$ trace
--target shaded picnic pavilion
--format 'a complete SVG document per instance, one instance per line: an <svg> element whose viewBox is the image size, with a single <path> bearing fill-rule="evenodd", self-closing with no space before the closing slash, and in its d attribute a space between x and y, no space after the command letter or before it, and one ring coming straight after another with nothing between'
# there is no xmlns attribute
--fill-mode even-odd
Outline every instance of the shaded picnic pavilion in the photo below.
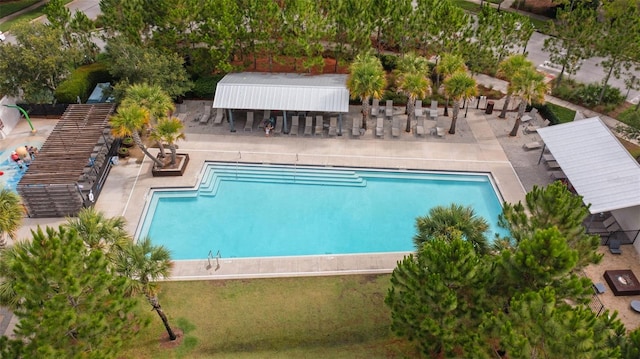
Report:
<svg viewBox="0 0 640 359"><path fill-rule="evenodd" d="M293 73L267 73L245 72L227 74L217 85L212 108L226 109L231 132L235 132L233 110L274 110L283 112L284 126L284 133L288 133L289 129L287 116L292 113L294 114L311 112L324 113L334 113L338 115L338 135L342 134L343 114L349 113L349 92L346 86L347 75L339 74L327 74L317 75Z"/></svg>
<svg viewBox="0 0 640 359"><path fill-rule="evenodd" d="M97 199L111 167L118 143L111 134L108 121L115 108L115 104L75 104L68 107L38 152L27 171L16 186L29 217L41 218L74 216L83 208L91 206Z"/></svg>
<svg viewBox="0 0 640 359"><path fill-rule="evenodd" d="M610 213L621 228L617 232L619 238L623 238L625 243L633 243L640 253L640 241L636 241L640 236L640 165L630 154L598 116L562 124L538 129L537 131L544 143L543 152L548 149L577 193L582 196L585 205L590 205L589 210L593 216L601 216L606 213Z"/></svg>

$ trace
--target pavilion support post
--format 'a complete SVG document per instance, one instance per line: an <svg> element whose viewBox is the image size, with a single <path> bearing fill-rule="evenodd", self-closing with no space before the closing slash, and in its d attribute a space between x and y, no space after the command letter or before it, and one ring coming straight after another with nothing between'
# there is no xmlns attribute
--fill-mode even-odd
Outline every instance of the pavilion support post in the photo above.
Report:
<svg viewBox="0 0 640 359"><path fill-rule="evenodd" d="M283 112L283 124L284 128L283 133L288 134L289 132L287 118L287 114L286 110L284 111Z"/></svg>
<svg viewBox="0 0 640 359"><path fill-rule="evenodd" d="M339 115L338 132L338 136L342 136L342 131L343 117L341 112Z"/></svg>
<svg viewBox="0 0 640 359"><path fill-rule="evenodd" d="M546 148L546 144L543 144L543 146L540 154L539 159L537 164L539 165L540 164L543 157L543 153L544 154Z"/></svg>
<svg viewBox="0 0 640 359"><path fill-rule="evenodd" d="M227 109L228 113L229 122L230 126L230 132L236 132L235 126L234 124L233 113L231 109Z"/></svg>

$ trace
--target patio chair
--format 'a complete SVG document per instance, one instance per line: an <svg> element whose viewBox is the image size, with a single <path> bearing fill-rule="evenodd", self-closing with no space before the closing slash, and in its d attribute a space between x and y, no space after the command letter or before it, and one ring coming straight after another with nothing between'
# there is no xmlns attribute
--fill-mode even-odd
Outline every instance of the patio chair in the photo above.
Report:
<svg viewBox="0 0 640 359"><path fill-rule="evenodd" d="M253 111L249 111L248 113L247 111L247 119L245 124L244 131L252 131L254 119L254 113Z"/></svg>
<svg viewBox="0 0 640 359"><path fill-rule="evenodd" d="M221 124L225 116L224 110L221 108L217 108L216 110L216 114L214 120L214 124L217 125Z"/></svg>
<svg viewBox="0 0 640 359"><path fill-rule="evenodd" d="M384 135L384 121L383 117L379 117L377 118L376 129L376 136L379 137L383 137Z"/></svg>
<svg viewBox="0 0 640 359"><path fill-rule="evenodd" d="M416 100L415 104L415 108L414 113L415 111L415 117L418 118L423 115L422 100Z"/></svg>
<svg viewBox="0 0 640 359"><path fill-rule="evenodd" d="M557 170L555 171L551 171L550 173L550 177L554 180L562 180L567 179L567 177L565 173L561 170Z"/></svg>
<svg viewBox="0 0 640 359"><path fill-rule="evenodd" d="M379 113L379 99L373 99L373 103L371 109L371 115L373 116L377 116Z"/></svg>
<svg viewBox="0 0 640 359"><path fill-rule="evenodd" d="M399 137L400 135L399 119L394 117L392 120L392 137Z"/></svg>
<svg viewBox="0 0 640 359"><path fill-rule="evenodd" d="M550 121L545 119L542 124L541 126L535 126L531 124L526 124L528 125L524 127L523 132L526 134L537 132L537 130L541 128L546 127L550 124Z"/></svg>
<svg viewBox="0 0 640 359"><path fill-rule="evenodd" d="M337 130L337 118L335 117L330 117L330 121L328 133L329 136L336 136Z"/></svg>
<svg viewBox="0 0 640 359"><path fill-rule="evenodd" d="M298 135L299 127L299 116L292 116L292 120L291 127L289 133L289 135L293 136L293 135L297 136Z"/></svg>
<svg viewBox="0 0 640 359"><path fill-rule="evenodd" d="M547 161L546 163L549 169L554 169L552 170L559 169L560 169L560 166L557 161Z"/></svg>
<svg viewBox="0 0 640 359"><path fill-rule="evenodd" d="M310 116L306 116L305 121L304 135L307 136L311 136L312 132L312 130L313 118Z"/></svg>
<svg viewBox="0 0 640 359"><path fill-rule="evenodd" d="M386 101L385 116L388 117L392 117L393 115L393 100L388 100Z"/></svg>
<svg viewBox="0 0 640 359"><path fill-rule="evenodd" d="M432 134L438 137L444 137L445 135L445 129L442 127L433 127L432 130Z"/></svg>
<svg viewBox="0 0 640 359"><path fill-rule="evenodd" d="M318 135L322 136L324 132L324 123L323 116L317 115L316 118L315 126L314 131L314 133L317 137Z"/></svg>
<svg viewBox="0 0 640 359"><path fill-rule="evenodd" d="M594 283L593 286L594 289L597 294L602 294L606 292L606 288L604 284L602 283Z"/></svg>
<svg viewBox="0 0 640 359"><path fill-rule="evenodd" d="M422 117L418 117L416 124L415 131L416 135L421 136L423 136L425 133L424 122L424 118Z"/></svg>
<svg viewBox="0 0 640 359"><path fill-rule="evenodd" d="M542 147L542 143L539 141L535 141L533 142L526 143L523 145L523 149L528 150L538 149Z"/></svg>
<svg viewBox="0 0 640 359"><path fill-rule="evenodd" d="M432 100L431 102L431 106L429 110L429 114L431 119L434 120L436 120L438 116L438 104L437 100Z"/></svg>
<svg viewBox="0 0 640 359"><path fill-rule="evenodd" d="M357 137L359 137L361 134L362 121L361 117L358 116L353 119L352 134L352 136Z"/></svg>
<svg viewBox="0 0 640 359"><path fill-rule="evenodd" d="M283 116L277 116L275 125L274 134L281 134L283 129Z"/></svg>
<svg viewBox="0 0 640 359"><path fill-rule="evenodd" d="M211 116L211 111L212 107L206 104L204 106L204 112L201 118L200 119L199 123L204 124L206 124L209 120Z"/></svg>
<svg viewBox="0 0 640 359"><path fill-rule="evenodd" d="M621 247L620 249L621 243L621 241L617 239L611 239L608 244L609 249L610 253L615 254L622 254Z"/></svg>
<svg viewBox="0 0 640 359"><path fill-rule="evenodd" d="M265 126L267 122L270 118L270 110L264 110L263 115L263 120L259 123L258 128L263 129Z"/></svg>

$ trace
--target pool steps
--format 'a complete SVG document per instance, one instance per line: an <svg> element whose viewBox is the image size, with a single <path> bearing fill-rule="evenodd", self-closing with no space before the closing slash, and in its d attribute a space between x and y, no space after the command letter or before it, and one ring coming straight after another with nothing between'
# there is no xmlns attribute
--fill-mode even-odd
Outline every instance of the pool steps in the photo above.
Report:
<svg viewBox="0 0 640 359"><path fill-rule="evenodd" d="M233 165L216 165L208 165L200 184L199 191L201 195L215 196L221 180L229 179L234 181L255 182L278 183L290 183L314 185L351 186L355 186L362 187L366 186L366 180L355 173L355 171L320 168L297 167L285 166L263 166L243 165L239 166Z"/></svg>

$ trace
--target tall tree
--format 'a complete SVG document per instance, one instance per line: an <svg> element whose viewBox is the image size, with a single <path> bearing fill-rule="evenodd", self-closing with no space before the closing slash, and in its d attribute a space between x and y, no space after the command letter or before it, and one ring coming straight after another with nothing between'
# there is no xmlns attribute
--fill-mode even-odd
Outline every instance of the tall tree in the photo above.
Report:
<svg viewBox="0 0 640 359"><path fill-rule="evenodd" d="M75 64L80 62L81 55L76 49L63 45L61 30L39 23L16 25L12 32L16 38L16 44L5 42L0 44L0 93L16 97L21 97L29 103L52 103L54 98L53 94L58 86L71 72Z"/></svg>
<svg viewBox="0 0 640 359"><path fill-rule="evenodd" d="M107 218L103 213L98 211L94 207L90 207L81 210L76 217L69 217L64 227L77 232L80 238L90 250L97 250L103 252L109 261L113 261L118 252L122 250L131 240L126 230L126 222L124 217L119 217Z"/></svg>
<svg viewBox="0 0 640 359"><path fill-rule="evenodd" d="M134 334L138 327L147 323L137 317L133 309L137 304L137 299L125 297L127 279L113 274L108 268L108 262L101 251L88 251L75 231L68 231L61 227L57 230L46 228L46 235L40 228L33 232L33 241L7 249L14 252L10 264L2 268L8 271L7 275L15 280L14 289L20 303L13 313L19 318L19 323L14 331L15 341L22 342L20 346L20 357L29 358L49 357L54 358L107 358L116 357L125 342Z"/></svg>
<svg viewBox="0 0 640 359"><path fill-rule="evenodd" d="M88 18L84 12L76 11L72 16L70 10L66 7L64 0L50 0L45 7L44 11L50 26L55 28L61 30L63 42L67 48L76 48L82 55L77 58L82 63L89 63L94 62L100 50L93 40L91 31L95 28L94 23Z"/></svg>
<svg viewBox="0 0 640 359"><path fill-rule="evenodd" d="M478 95L478 91L476 81L465 71L458 71L446 79L444 83L445 93L447 97L453 99L452 119L449 134L455 134L456 125L461 103L463 100L467 101Z"/></svg>
<svg viewBox="0 0 640 359"><path fill-rule="evenodd" d="M365 130L370 111L370 107L369 102L371 98L380 99L387 84L386 75L379 59L369 52L358 55L350 67L350 73L347 80L347 86L352 98L359 98L362 102L363 127Z"/></svg>
<svg viewBox="0 0 640 359"><path fill-rule="evenodd" d="M2 187L0 190L0 249L6 248L6 242L7 236L13 240L16 239L17 230L20 228L24 214L19 195L15 191Z"/></svg>
<svg viewBox="0 0 640 359"><path fill-rule="evenodd" d="M640 0L615 0L610 2L604 2L603 7L604 19L601 23L602 32L598 34L600 40L595 43L598 54L605 58L600 64L606 72L598 99L598 103L602 102L603 97L612 74L615 78L619 78L623 69L627 70L637 62L640 51L640 40L637 34L640 33Z"/></svg>
<svg viewBox="0 0 640 359"><path fill-rule="evenodd" d="M328 20L332 22L333 32L334 36L333 47L334 56L336 60L334 70L337 73L339 64L349 59L353 58L359 53L369 50L371 47L371 39L370 35L373 31L373 19L369 16L353 16L353 14L366 14L372 7L372 0L329 0L326 4L329 13Z"/></svg>
<svg viewBox="0 0 640 359"><path fill-rule="evenodd" d="M121 36L125 38L124 42L134 45L142 45L145 39L151 38L151 30L149 25L146 20L147 11L145 11L145 0L100 0L101 19L107 37L112 38ZM149 6L152 10L155 6Z"/></svg>
<svg viewBox="0 0 640 359"><path fill-rule="evenodd" d="M525 55L513 55L500 62L498 69L498 75L506 79L507 81L511 82L514 77L521 71L525 71L533 66L532 62L526 59ZM504 104L501 112L498 118L505 118L510 102L511 98L513 94L514 87L510 85L507 89L507 92Z"/></svg>
<svg viewBox="0 0 640 359"><path fill-rule="evenodd" d="M593 44L597 42L598 25L597 14L595 10L586 6L578 6L571 9L566 9L558 8L556 17L556 21L550 22L550 32L556 35L548 37L544 42L543 50L549 53L550 61L561 66L560 72L558 76L555 80L555 87L559 86L566 71L570 75L577 73L583 60L589 58L593 55L594 48Z"/></svg>
<svg viewBox="0 0 640 359"><path fill-rule="evenodd" d="M527 105L534 103L534 102L540 104L544 103L544 97L548 89L547 85L544 81L544 76L536 71L532 66L516 73L512 78L509 86L512 87L512 93L520 98L520 102L517 117L514 126L509 134L511 136L516 136L520 127L521 119L524 114Z"/></svg>
<svg viewBox="0 0 640 359"><path fill-rule="evenodd" d="M431 82L429 78L429 67L427 58L418 56L411 51L399 60L396 75L397 88L398 92L404 93L408 97L407 108L408 113L406 127L406 132L410 132L410 124L415 118L415 105L416 99L425 97L431 94Z"/></svg>
<svg viewBox="0 0 640 359"><path fill-rule="evenodd" d="M143 143L139 132L147 126L150 116L148 110L138 105L131 104L124 106L120 106L116 114L111 117L109 121L112 129L112 133L117 137L124 137L131 136L136 144L143 152L147 156L159 167L163 167L164 163L151 154Z"/></svg>
<svg viewBox="0 0 640 359"><path fill-rule="evenodd" d="M164 142L168 144L171 152L171 160L170 165L175 165L177 156L176 153L176 141L180 139L184 139L185 137L183 130L184 126L180 119L174 117L161 119L155 127L151 134L152 138L159 142Z"/></svg>
<svg viewBox="0 0 640 359"><path fill-rule="evenodd" d="M157 297L158 289L157 280L169 277L172 264L169 251L165 247L153 245L150 238L146 237L138 240L136 243L130 243L124 250L120 252L120 256L116 259L115 266L116 271L129 279L126 293L130 295L143 294L161 319L169 336L169 340L175 340L177 337L170 325L168 319L161 306Z"/></svg>
<svg viewBox="0 0 640 359"><path fill-rule="evenodd" d="M392 323L391 328L396 334L412 341L424 355L432 357L447 357L453 355L478 358L486 357L478 342L480 335L473 328L479 324L485 305L486 294L483 290L488 274L487 267L483 265L479 257L474 251L471 243L453 235L451 239L438 238L425 242L415 255L411 254L398 263L392 274L390 288L385 299L385 304L391 308Z"/></svg>
<svg viewBox="0 0 640 359"><path fill-rule="evenodd" d="M486 219L477 216L473 208L453 203L449 207L437 206L430 209L428 216L420 216L416 218L416 224L417 234L414 236L413 241L418 249L427 241L438 238L452 239L460 236L465 240L471 243L476 253L480 255L489 253L489 245L486 236L489 229L489 225Z"/></svg>
<svg viewBox="0 0 640 359"><path fill-rule="evenodd" d="M445 80L446 79L455 73L459 71L466 71L467 69L464 60L460 55L448 53L444 53L440 58L436 65L435 70L437 75L436 78L436 86L440 91L440 79L441 75ZM444 115L448 117L448 103L449 99L445 91L445 96L447 96L447 102L445 105L445 110Z"/></svg>
<svg viewBox="0 0 640 359"><path fill-rule="evenodd" d="M559 182L555 182L545 187L534 186L526 196L524 205L521 201L516 204L504 203L503 212L499 219L499 224L509 230L512 238L510 242L499 241L500 249L516 248L522 240L530 236L537 229L544 229L556 227L566 239L570 247L578 251L579 257L577 264L579 269L591 263L598 263L603 256L596 253L599 243L599 236L589 235L582 224L589 214L588 206L583 205L582 197L570 192L565 185Z"/></svg>
<svg viewBox="0 0 640 359"><path fill-rule="evenodd" d="M434 21L430 24L434 26L431 32L432 34L430 47L433 52L438 54L447 53L459 53L461 49L461 45L470 40L472 36L471 26L472 26L471 16L450 0L440 0L433 3L434 8L432 13Z"/></svg>

